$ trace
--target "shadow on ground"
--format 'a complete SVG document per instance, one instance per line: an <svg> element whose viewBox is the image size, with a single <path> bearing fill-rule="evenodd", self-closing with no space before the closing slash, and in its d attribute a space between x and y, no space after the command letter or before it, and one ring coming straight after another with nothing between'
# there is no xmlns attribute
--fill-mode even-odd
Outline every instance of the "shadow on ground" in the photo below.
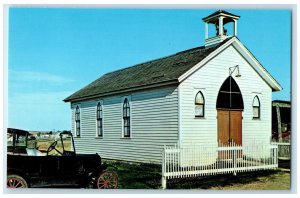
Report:
<svg viewBox="0 0 300 198"><path fill-rule="evenodd" d="M290 160L278 160L278 167L281 168L286 169L290 169Z"/></svg>
<svg viewBox="0 0 300 198"><path fill-rule="evenodd" d="M265 170L263 171L248 172L238 173L236 177L232 174L221 175L217 175L206 177L196 177L184 179L175 179L167 181L167 189L221 189L226 188L232 186L240 186L257 182L259 186L261 182L274 180L275 176L281 175L282 172L279 170ZM147 164L130 163L118 162L110 162L106 162L110 165L110 169L114 170L118 173L119 179L119 189L161 189L161 165ZM289 167L289 162L284 162L279 166Z"/></svg>
<svg viewBox="0 0 300 198"><path fill-rule="evenodd" d="M272 170L266 170L264 171L257 171L253 172L239 173L235 176L232 174L218 175L212 176L183 179L169 180L167 186L168 189L206 189L219 188L221 189L225 187L236 185L242 185L249 184L255 182L259 182L261 177L266 177L270 176L270 177L274 174L278 173L280 171Z"/></svg>

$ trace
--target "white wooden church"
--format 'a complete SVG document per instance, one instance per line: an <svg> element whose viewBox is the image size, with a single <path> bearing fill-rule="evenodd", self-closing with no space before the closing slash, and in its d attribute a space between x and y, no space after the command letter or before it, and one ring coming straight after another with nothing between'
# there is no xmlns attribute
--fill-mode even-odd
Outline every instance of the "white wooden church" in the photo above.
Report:
<svg viewBox="0 0 300 198"><path fill-rule="evenodd" d="M205 45L177 53L166 57L108 73L68 97L63 101L71 103L72 131L74 135L77 153L99 153L102 158L128 161L152 163L161 163L164 145L185 144L196 142L200 145L208 146L231 142L241 145L254 141L269 144L271 137L271 108L272 92L282 90L281 86L260 63L255 57L237 37L237 22L240 17L225 11L220 10L202 19L205 24ZM215 34L209 38L209 29L213 25ZM227 32L225 25L231 23L233 30Z"/></svg>

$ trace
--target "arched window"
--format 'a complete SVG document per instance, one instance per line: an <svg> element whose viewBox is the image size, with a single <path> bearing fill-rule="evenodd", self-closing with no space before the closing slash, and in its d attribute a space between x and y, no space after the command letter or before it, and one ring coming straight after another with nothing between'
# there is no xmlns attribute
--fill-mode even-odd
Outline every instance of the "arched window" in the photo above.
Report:
<svg viewBox="0 0 300 198"><path fill-rule="evenodd" d="M234 79L232 78L234 77L229 76L224 82L221 86L218 94L216 108L219 109L228 109L243 110L244 108L244 104L242 94L238 85Z"/></svg>
<svg viewBox="0 0 300 198"><path fill-rule="evenodd" d="M80 136L80 110L79 106L77 106L75 112L75 118L76 132L76 136Z"/></svg>
<svg viewBox="0 0 300 198"><path fill-rule="evenodd" d="M103 112L101 103L99 102L97 106L97 114L96 112L97 116L97 135L98 137L102 137L103 135Z"/></svg>
<svg viewBox="0 0 300 198"><path fill-rule="evenodd" d="M252 103L253 109L253 118L260 118L260 101L257 95L256 95L253 100L253 105Z"/></svg>
<svg viewBox="0 0 300 198"><path fill-rule="evenodd" d="M195 99L195 117L204 117L205 103L204 97L201 91L200 91L196 94Z"/></svg>
<svg viewBox="0 0 300 198"><path fill-rule="evenodd" d="M123 136L126 137L130 137L130 106L129 102L127 98L125 98L123 105Z"/></svg>

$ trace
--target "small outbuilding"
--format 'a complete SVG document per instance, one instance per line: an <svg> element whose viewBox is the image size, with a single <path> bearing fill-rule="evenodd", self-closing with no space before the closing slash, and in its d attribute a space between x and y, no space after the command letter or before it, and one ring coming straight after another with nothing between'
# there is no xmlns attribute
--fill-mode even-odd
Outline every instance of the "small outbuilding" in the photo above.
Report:
<svg viewBox="0 0 300 198"><path fill-rule="evenodd" d="M202 19L205 24L205 45L184 51L165 57L108 73L68 97L63 101L71 103L72 131L75 137L75 142L78 153L88 153L97 152L104 158L118 160L153 163L161 164L163 145L186 144L196 142L202 146L225 144L232 142L242 145L252 141L258 141L264 144L269 144L271 139L272 121L272 92L282 90L279 84L237 37L237 22L240 17L225 11L220 10ZM225 28L226 23L233 23L231 36ZM212 25L216 34L210 37L208 31Z"/></svg>
<svg viewBox="0 0 300 198"><path fill-rule="evenodd" d="M274 100L272 103L272 140L278 142L290 142L291 140L291 103L290 101L278 100Z"/></svg>

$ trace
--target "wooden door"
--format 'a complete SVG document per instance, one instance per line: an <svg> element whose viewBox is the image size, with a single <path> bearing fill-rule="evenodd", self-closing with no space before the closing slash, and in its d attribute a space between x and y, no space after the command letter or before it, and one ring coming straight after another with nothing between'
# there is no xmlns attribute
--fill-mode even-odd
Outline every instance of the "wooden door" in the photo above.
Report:
<svg viewBox="0 0 300 198"><path fill-rule="evenodd" d="M218 143L227 144L229 139L229 111L218 110L218 139Z"/></svg>
<svg viewBox="0 0 300 198"><path fill-rule="evenodd" d="M242 145L242 111L219 110L218 110L218 142L227 145L230 141L234 141L237 145Z"/></svg>
<svg viewBox="0 0 300 198"><path fill-rule="evenodd" d="M230 131L229 138L234 141L235 144L242 145L242 111L230 111Z"/></svg>

